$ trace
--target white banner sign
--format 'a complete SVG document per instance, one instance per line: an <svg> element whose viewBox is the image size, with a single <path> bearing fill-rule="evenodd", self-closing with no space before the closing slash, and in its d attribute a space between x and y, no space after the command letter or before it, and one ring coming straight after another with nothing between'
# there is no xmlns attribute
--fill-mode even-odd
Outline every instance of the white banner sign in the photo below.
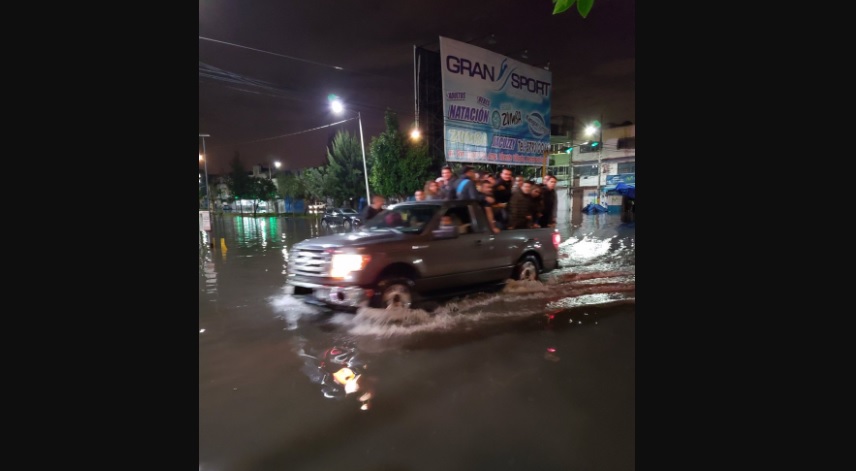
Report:
<svg viewBox="0 0 856 471"><path fill-rule="evenodd" d="M448 38L440 37L440 46L444 115L444 140L447 161L485 163L508 165L543 165L545 152L550 149L550 126L552 75L550 71L524 64L496 53Z"/></svg>

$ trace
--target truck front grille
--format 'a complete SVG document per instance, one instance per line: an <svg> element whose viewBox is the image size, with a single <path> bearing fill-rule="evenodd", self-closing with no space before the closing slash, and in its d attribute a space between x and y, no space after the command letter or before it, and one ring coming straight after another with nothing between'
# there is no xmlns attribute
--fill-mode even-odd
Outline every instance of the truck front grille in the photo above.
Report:
<svg viewBox="0 0 856 471"><path fill-rule="evenodd" d="M319 249L294 249L289 259L288 271L296 275L313 276L324 277L328 276L331 258L331 254Z"/></svg>

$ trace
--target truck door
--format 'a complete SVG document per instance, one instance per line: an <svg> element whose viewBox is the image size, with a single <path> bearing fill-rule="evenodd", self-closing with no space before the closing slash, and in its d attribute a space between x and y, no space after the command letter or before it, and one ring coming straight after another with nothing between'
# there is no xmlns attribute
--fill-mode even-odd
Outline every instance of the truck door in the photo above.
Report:
<svg viewBox="0 0 856 471"><path fill-rule="evenodd" d="M443 285L469 285L493 281L498 263L494 258L494 237L487 227L484 215L480 218L472 212L482 208L470 205L450 207L445 214L450 216L458 234L456 238L448 239L434 239L427 249L424 257L431 268L430 273L444 279L437 282ZM428 283L432 288L434 283Z"/></svg>

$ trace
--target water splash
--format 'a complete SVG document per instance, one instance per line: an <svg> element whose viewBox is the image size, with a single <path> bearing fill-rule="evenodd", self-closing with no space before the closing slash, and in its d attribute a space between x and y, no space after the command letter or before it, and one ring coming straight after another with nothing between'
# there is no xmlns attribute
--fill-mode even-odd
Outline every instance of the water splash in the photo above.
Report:
<svg viewBox="0 0 856 471"><path fill-rule="evenodd" d="M286 321L286 330L296 330L301 320L307 320L317 318L322 315L324 311L318 307L307 304L291 295L287 294L271 297L268 301L271 306L278 316Z"/></svg>

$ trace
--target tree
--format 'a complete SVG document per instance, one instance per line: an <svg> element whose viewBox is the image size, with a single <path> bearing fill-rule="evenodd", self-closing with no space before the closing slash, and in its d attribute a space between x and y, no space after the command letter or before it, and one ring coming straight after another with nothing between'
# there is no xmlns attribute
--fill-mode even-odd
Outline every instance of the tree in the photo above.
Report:
<svg viewBox="0 0 856 471"><path fill-rule="evenodd" d="M594 0L551 0L555 4L553 12L554 15L561 13L569 9L575 2L577 5L577 9L580 15L586 19L594 4Z"/></svg>
<svg viewBox="0 0 856 471"><path fill-rule="evenodd" d="M230 165L231 169L227 186L236 199L245 198L251 198L252 184L250 177L240 161L240 156L237 150L233 159Z"/></svg>
<svg viewBox="0 0 856 471"><path fill-rule="evenodd" d="M398 119L394 112L387 110L385 117L386 125L386 130L372 140L370 148L373 165L370 175L372 188L377 192L385 196L395 196L406 197L411 195L418 189L422 189L426 181L434 176L432 170L433 160L429 153L427 142L413 142L405 139L399 128Z"/></svg>
<svg viewBox="0 0 856 471"><path fill-rule="evenodd" d="M347 201L355 197L359 199L360 195L365 194L365 180L363 171L362 154L359 141L356 136L346 132L337 132L327 153L327 174L330 181L331 196L342 201Z"/></svg>
<svg viewBox="0 0 856 471"><path fill-rule="evenodd" d="M267 201L276 197L276 188L273 182L269 179L257 177L247 177L249 181L249 191L246 197L253 200L253 214L255 217L257 210L259 201Z"/></svg>
<svg viewBox="0 0 856 471"><path fill-rule="evenodd" d="M385 114L386 129L378 136L372 138L370 149L374 163L374 168L370 174L371 186L378 193L385 196L400 195L407 191L403 183L403 177L399 163L405 152L403 137L399 129L397 115L388 109Z"/></svg>
<svg viewBox="0 0 856 471"><path fill-rule="evenodd" d="M278 194L284 198L290 198L292 201L292 211L294 207L293 201L297 199L304 198L307 194L306 186L299 172L293 175L290 171L286 171L277 175L278 190Z"/></svg>
<svg viewBox="0 0 856 471"><path fill-rule="evenodd" d="M406 153L404 158L400 160L400 165L403 176L404 194L411 195L418 189L423 189L425 182L436 177L432 172L431 168L433 161L428 151L428 144L424 141L414 143L409 143L406 146Z"/></svg>
<svg viewBox="0 0 856 471"><path fill-rule="evenodd" d="M328 173L327 166L321 166L308 169L302 174L306 192L313 198L327 202L326 198L330 193L330 183L331 179L328 178Z"/></svg>

